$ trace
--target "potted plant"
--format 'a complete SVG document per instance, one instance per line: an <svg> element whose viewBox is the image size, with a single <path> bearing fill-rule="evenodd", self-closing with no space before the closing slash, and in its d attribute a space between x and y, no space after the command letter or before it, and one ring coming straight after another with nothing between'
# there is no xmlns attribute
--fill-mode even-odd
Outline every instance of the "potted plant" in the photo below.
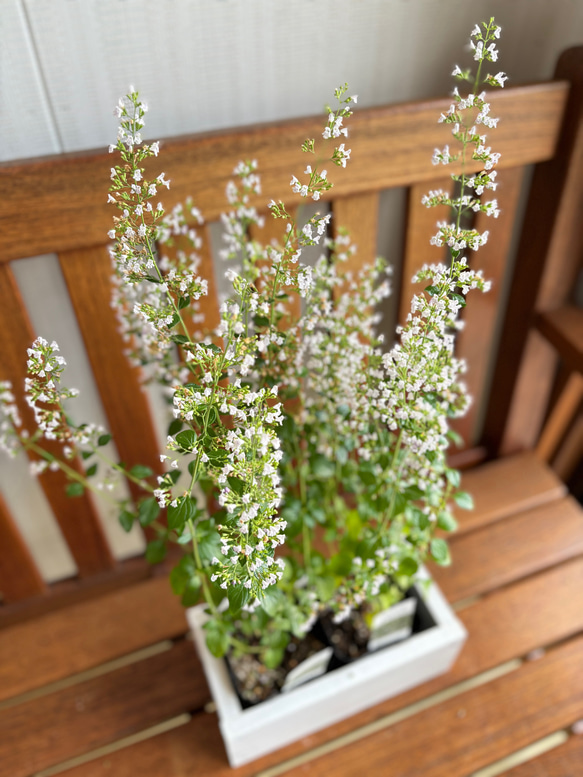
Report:
<svg viewBox="0 0 583 777"><path fill-rule="evenodd" d="M74 424L64 404L76 393L60 384L65 363L56 344L38 338L29 350L26 400L34 411L39 430L30 437L21 432L10 386L0 388L2 442L11 454L24 447L39 454L33 471L61 468L69 478L69 495L106 487L114 476L128 477L143 488L143 498L119 503L121 525L128 531L136 521L157 533L146 552L152 562L161 561L171 541L185 550L169 579L186 607L204 602L188 614L219 710L231 763L242 763L292 739L448 669L466 635L435 585L429 585L423 561L450 564L447 543L436 530L454 531L451 503L471 509L471 497L459 489L460 474L447 466L446 451L454 436L447 419L463 414L469 401L460 377L464 366L454 357L454 335L468 290L489 288L479 272L469 268L465 252L478 249L488 236L464 225L464 214L479 211L497 217L497 201L481 202L482 192L495 188L497 155L487 147L483 129L496 127L481 85L504 86L505 74L483 75L483 63L497 61L495 41L500 31L493 19L471 32L477 75L456 66L453 75L473 88L464 98L455 90L450 109L438 119L450 125L459 151L435 150L435 165L467 157L483 162L482 173L456 175L457 196L434 190L423 199L427 206L449 205L454 222L440 223L432 243L449 246L451 264L425 267L416 276L425 286L415 297L398 342L385 352L376 330L378 305L389 293L387 265L381 259L354 278L343 272L343 261L355 248L341 229L334 240L328 237L329 214L316 214L300 225L281 202L269 202L269 217L282 221L281 243L263 246L250 233L263 219L249 201L261 188L255 161L240 162L227 189L229 209L223 216L226 270L233 292L222 302L220 327L206 331L199 306L208 284L198 273L200 212L189 202L166 215L157 200L161 188L170 186L163 173L148 180L143 161L159 155L159 145L141 140L146 108L133 90L117 106L120 125L117 143L109 148L121 160L112 168L109 201L120 211L109 234L116 271L114 300L133 360L143 366L145 376L166 386L174 417L168 431L165 475L157 477L146 467L127 468L103 454L110 435L94 425ZM304 141L305 172L291 179L292 192L316 201L333 186L332 169L345 167L350 157L346 124L357 98L338 88L321 137ZM301 259L310 246L321 246L323 254L313 267ZM62 441L62 458L43 449L43 438ZM83 474L66 463L78 453L88 464ZM418 632L404 643L414 624Z"/></svg>

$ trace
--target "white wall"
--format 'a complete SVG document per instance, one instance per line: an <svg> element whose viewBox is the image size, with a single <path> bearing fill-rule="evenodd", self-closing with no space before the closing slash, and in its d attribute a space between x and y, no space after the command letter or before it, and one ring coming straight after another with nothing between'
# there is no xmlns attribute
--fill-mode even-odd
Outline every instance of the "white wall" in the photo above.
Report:
<svg viewBox="0 0 583 777"><path fill-rule="evenodd" d="M118 98L133 83L150 105L146 135L155 138L318 113L339 83L348 81L351 92L359 93L359 107L444 95L451 87L450 71L456 62L463 63L463 47L475 22L494 15L503 28L499 66L516 83L550 78L560 50L583 41L583 0L300 0L0 0L0 161L106 146L115 139L116 123L111 111ZM69 382L83 389L82 420L100 420L103 413L86 364L72 313L65 315L66 305L58 264L25 259L12 264L38 334L57 338L67 359L77 369ZM0 486L48 580L74 573L74 566L37 484L25 488L27 464L0 462ZM104 506L110 538L119 557L141 548L139 536L123 537ZM382 252L391 254L401 239L383 235ZM394 213L383 198L383 218Z"/></svg>

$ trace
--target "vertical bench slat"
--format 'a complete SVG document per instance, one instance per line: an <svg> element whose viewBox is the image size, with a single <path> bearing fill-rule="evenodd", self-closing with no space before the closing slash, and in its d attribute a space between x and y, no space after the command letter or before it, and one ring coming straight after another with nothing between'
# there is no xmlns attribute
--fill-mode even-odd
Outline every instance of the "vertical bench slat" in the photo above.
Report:
<svg viewBox="0 0 583 777"><path fill-rule="evenodd" d="M2 551L0 555L0 593L4 603L15 602L29 597L46 593L47 588L37 567L12 517L4 500L0 494L0 547Z"/></svg>
<svg viewBox="0 0 583 777"><path fill-rule="evenodd" d="M496 196L502 214L497 220L478 212L474 225L479 232L489 231L489 240L474 259L473 252L469 251L468 260L473 269L482 269L485 279L492 281L492 288L486 295L476 291L471 292L470 302L463 312L464 327L457 337L455 355L466 360L470 368L465 378L473 402L466 416L456 421L453 426L469 445L476 442L483 401L488 389L488 370L492 362L495 334L515 221L515 215L524 176L524 168L508 168L501 171L498 178L499 186L495 195L485 197L486 201Z"/></svg>
<svg viewBox="0 0 583 777"><path fill-rule="evenodd" d="M343 263L342 267L346 273L351 272L355 276L363 266L373 263L377 255L377 245L379 202L379 191L373 191L336 199L332 203L333 218L332 223L334 238L338 237L340 228L347 228L352 244L357 246L356 254Z"/></svg>
<svg viewBox="0 0 583 777"><path fill-rule="evenodd" d="M411 278L426 264L438 263L443 260L445 249L440 249L430 244L430 238L437 233L437 221L449 218L449 209L442 206L438 208L428 208L421 203L422 197L430 191L440 189L451 195L453 184L451 178L443 178L414 185L408 189L407 215L404 254L401 271L401 285L399 303L399 323L403 325L410 311L412 297L422 291L423 285L413 283Z"/></svg>
<svg viewBox="0 0 583 777"><path fill-rule="evenodd" d="M39 476L39 481L47 498L77 565L80 576L86 576L114 566L115 562L111 553L92 500L89 494L69 499L64 492L68 480L61 471L44 473ZM21 391L26 375L26 350L31 344L35 336L22 301L20 293L9 265L0 265L0 328L11 335L4 338L0 367L0 380L11 380L25 427L32 432L35 428L31 411L23 400ZM43 447L57 455L61 455L60 445L44 440ZM81 472L81 466L77 460L68 464ZM37 458L31 454L30 459Z"/></svg>
<svg viewBox="0 0 583 777"><path fill-rule="evenodd" d="M260 228L256 225L251 225L250 232L251 238L260 242L266 246L272 244L273 240L277 245L282 245L285 240L287 220L281 219L275 219L270 212L263 215L265 219L263 227ZM291 292L287 303L287 308L293 322L299 318L301 311L301 300L298 294ZM297 220L297 207L288 207L287 210L293 220Z"/></svg>
<svg viewBox="0 0 583 777"><path fill-rule="evenodd" d="M125 345L118 331L116 317L110 305L112 263L106 245L91 248L60 253L59 259L108 421L109 426L122 461L129 467L138 464L146 465L156 472L161 472L158 446L147 397L140 383L138 369L132 366L124 354ZM128 485L133 495L137 496L141 491L129 480Z"/></svg>

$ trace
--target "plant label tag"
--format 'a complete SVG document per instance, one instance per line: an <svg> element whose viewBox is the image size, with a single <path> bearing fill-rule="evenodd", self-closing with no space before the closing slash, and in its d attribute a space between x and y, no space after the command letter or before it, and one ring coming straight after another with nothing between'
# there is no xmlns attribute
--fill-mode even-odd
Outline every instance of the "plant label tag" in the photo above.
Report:
<svg viewBox="0 0 583 777"><path fill-rule="evenodd" d="M296 667L289 672L280 691L286 692L291 690L299 685L316 678L325 673L332 655L333 651L332 647L326 647L303 661Z"/></svg>
<svg viewBox="0 0 583 777"><path fill-rule="evenodd" d="M414 615L416 609L417 601L414 596L403 600L374 616L371 626L367 650L371 652L400 640L407 638L411 634Z"/></svg>

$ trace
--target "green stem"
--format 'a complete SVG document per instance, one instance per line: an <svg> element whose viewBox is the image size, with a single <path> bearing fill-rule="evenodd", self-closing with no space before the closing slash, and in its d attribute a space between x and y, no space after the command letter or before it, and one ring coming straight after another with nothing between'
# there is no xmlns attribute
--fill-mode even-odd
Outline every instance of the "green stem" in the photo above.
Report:
<svg viewBox="0 0 583 777"><path fill-rule="evenodd" d="M206 572L202 564L196 537L195 527L191 518L187 522L191 535L192 541L193 553L197 569L201 572L203 591L205 599L210 608L212 613L216 616L218 612L210 591L207 578Z"/></svg>

